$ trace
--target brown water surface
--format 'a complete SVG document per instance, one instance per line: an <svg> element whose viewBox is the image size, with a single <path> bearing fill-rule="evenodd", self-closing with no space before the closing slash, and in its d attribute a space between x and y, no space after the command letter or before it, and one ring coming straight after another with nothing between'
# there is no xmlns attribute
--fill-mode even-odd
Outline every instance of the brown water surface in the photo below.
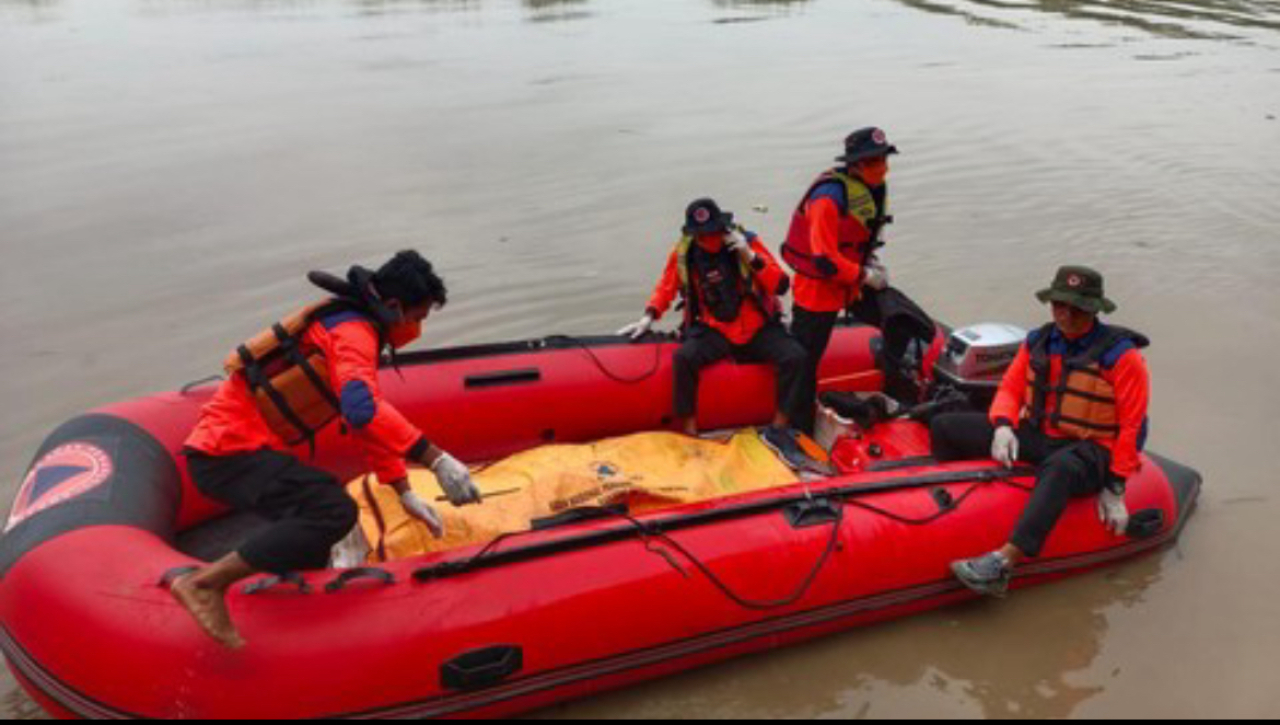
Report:
<svg viewBox="0 0 1280 725"><path fill-rule="evenodd" d="M975 604L731 663L550 711L564 717L1280 716L1280 556L1275 367L1280 346L1280 4L1266 0L525 0L0 0L0 401L0 478L8 500L39 442L62 420L100 404L177 386L212 373L230 345L311 295L301 273L380 261L397 248L418 246L445 270L453 302L428 328L428 346L612 330L639 316L689 199L711 193L775 243L798 196L856 126L881 124L903 151L893 162L895 225L886 257L898 284L952 324L996 319L1031 326L1047 318L1031 296L1062 262L1085 262L1104 270L1122 322L1150 334L1154 388L1152 448L1201 469L1207 481L1201 508L1175 551L995 603ZM28 718L36 708L8 682L0 715Z"/></svg>

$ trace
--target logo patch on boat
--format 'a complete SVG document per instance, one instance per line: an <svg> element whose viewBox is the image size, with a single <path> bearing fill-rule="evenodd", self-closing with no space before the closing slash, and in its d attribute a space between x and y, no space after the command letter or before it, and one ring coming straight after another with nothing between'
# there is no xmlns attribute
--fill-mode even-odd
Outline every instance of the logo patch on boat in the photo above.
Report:
<svg viewBox="0 0 1280 725"><path fill-rule="evenodd" d="M7 532L26 520L42 512L83 495L99 486L110 478L114 472L114 464L111 457L99 447L85 443L71 443L54 449L35 464L24 481L16 499L5 530Z"/></svg>

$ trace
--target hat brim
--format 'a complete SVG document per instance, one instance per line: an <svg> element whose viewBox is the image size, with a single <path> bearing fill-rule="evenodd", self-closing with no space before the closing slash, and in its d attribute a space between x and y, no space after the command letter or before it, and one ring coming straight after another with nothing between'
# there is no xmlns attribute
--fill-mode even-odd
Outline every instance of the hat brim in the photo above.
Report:
<svg viewBox="0 0 1280 725"><path fill-rule="evenodd" d="M849 164L866 159L893 155L897 155L899 152L896 146L891 145L885 150L880 150L866 151L854 154L846 154L835 159L837 162Z"/></svg>
<svg viewBox="0 0 1280 725"><path fill-rule="evenodd" d="M704 235L727 232L733 226L734 216L732 213L722 213L719 217L712 219L705 223L698 225L687 225L683 228L683 232L687 235Z"/></svg>
<svg viewBox="0 0 1280 725"><path fill-rule="evenodd" d="M1050 289L1042 290L1035 295L1040 302L1047 304L1051 302L1060 302L1094 314L1109 314L1114 312L1118 309L1116 304L1105 297L1094 298L1062 290Z"/></svg>

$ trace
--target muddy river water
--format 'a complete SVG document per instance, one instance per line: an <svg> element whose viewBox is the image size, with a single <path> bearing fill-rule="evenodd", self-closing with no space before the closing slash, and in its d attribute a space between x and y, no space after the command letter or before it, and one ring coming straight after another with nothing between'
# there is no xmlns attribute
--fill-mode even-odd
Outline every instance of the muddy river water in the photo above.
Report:
<svg viewBox="0 0 1280 725"><path fill-rule="evenodd" d="M995 603L976 603L750 658L551 710L552 716L589 717L1280 716L1280 458L1276 366L1280 350L1280 2L1251 0L0 0L0 489L8 502L39 442L60 422L88 408L211 375L229 346L310 295L301 273L377 262L399 248L417 246L445 271L452 303L429 324L424 346L611 331L639 316L690 199L711 194L775 244L800 193L855 127L880 124L901 150L891 173L896 221L885 256L895 281L946 322L1006 321L1031 326L1048 318L1032 296L1062 263L1087 263L1105 271L1119 321L1152 337L1152 448L1201 470L1207 481L1200 508L1175 550ZM5 674L0 716L33 717L39 712Z"/></svg>

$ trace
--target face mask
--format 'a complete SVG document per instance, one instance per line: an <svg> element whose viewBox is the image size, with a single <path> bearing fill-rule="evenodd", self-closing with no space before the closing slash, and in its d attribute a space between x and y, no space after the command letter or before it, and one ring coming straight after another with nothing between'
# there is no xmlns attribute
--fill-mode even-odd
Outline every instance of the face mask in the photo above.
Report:
<svg viewBox="0 0 1280 725"><path fill-rule="evenodd" d="M697 237L697 241L702 248L708 252L714 254L719 252L723 247L724 236L721 234L714 234Z"/></svg>
<svg viewBox="0 0 1280 725"><path fill-rule="evenodd" d="M861 168L861 176L866 183L872 186L878 186L885 183L889 169L887 162L881 160L864 164Z"/></svg>
<svg viewBox="0 0 1280 725"><path fill-rule="evenodd" d="M391 327L389 331L389 341L392 347L397 350L402 349L416 340L421 336L422 330L422 326L421 322L401 322Z"/></svg>

